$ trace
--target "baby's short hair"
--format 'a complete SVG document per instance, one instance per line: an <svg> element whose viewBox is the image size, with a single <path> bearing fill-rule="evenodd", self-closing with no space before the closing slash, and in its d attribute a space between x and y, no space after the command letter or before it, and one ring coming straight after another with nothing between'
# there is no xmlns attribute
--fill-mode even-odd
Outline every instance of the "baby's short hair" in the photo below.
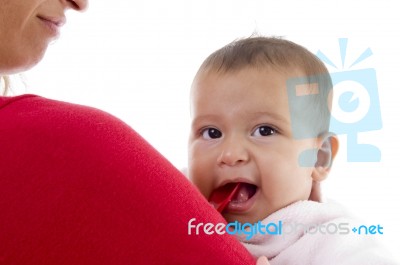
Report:
<svg viewBox="0 0 400 265"><path fill-rule="evenodd" d="M312 104L303 104L306 109L301 109L300 113L295 113L302 122L309 121L307 124L312 128L312 132L308 131L308 136L316 137L321 134L329 131L330 112L332 97L332 81L327 69L323 62L315 55L302 46L290 41L281 38L273 37L263 37L257 36L236 40L214 52L206 58L200 67L196 75L205 74L208 72L225 73L238 71L248 67L258 69L262 69L266 67L271 67L277 70L283 70L287 69L292 70L297 69L303 72L304 76L301 78L306 86L302 86L310 89L309 94L315 94L315 84L318 84L318 97L313 97Z"/></svg>

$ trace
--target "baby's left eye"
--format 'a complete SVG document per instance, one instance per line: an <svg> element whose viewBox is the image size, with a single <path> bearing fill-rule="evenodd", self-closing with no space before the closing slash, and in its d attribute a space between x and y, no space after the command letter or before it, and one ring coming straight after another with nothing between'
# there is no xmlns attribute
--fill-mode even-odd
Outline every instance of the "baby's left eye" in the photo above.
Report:
<svg viewBox="0 0 400 265"><path fill-rule="evenodd" d="M270 136L275 134L276 132L277 131L273 128L269 126L264 125L262 126L257 127L255 131L253 132L252 136Z"/></svg>

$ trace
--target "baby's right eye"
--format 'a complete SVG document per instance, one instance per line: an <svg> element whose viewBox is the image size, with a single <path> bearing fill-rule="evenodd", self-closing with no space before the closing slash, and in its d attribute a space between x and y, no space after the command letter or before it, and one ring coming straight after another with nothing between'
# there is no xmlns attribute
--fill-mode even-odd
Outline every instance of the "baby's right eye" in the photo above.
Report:
<svg viewBox="0 0 400 265"><path fill-rule="evenodd" d="M203 138L207 140L212 139L220 138L222 137L222 133L218 129L212 128L207 128L203 130L202 131L201 133Z"/></svg>

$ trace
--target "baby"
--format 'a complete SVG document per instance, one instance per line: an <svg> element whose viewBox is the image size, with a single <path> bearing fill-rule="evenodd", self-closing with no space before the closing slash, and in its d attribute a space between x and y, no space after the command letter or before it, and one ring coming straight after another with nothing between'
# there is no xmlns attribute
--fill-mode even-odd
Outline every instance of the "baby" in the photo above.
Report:
<svg viewBox="0 0 400 265"><path fill-rule="evenodd" d="M392 264L378 247L367 227L357 226L357 232L352 231L355 223L339 205L320 201L318 194L319 183L327 177L338 149L338 138L329 131L330 110L332 98L332 83L326 67L318 58L306 49L292 42L278 38L252 37L233 42L214 52L203 62L194 79L191 92L191 110L192 122L189 143L189 157L188 176L204 196L213 203L211 195L225 192L240 183L237 191L222 213L228 223L236 222L262 225L275 224L275 231L260 231L250 238L244 234L236 236L254 256L267 256L271 264L316 264L320 265L329 264ZM382 227L374 227L375 237L384 232Z"/></svg>

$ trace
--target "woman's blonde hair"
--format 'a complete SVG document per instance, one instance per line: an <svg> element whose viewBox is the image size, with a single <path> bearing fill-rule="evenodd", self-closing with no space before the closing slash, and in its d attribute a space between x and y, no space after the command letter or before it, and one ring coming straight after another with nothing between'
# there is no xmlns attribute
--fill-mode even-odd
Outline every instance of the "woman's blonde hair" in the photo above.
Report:
<svg viewBox="0 0 400 265"><path fill-rule="evenodd" d="M8 76L0 76L0 95L3 96L7 95L10 85L10 80Z"/></svg>

